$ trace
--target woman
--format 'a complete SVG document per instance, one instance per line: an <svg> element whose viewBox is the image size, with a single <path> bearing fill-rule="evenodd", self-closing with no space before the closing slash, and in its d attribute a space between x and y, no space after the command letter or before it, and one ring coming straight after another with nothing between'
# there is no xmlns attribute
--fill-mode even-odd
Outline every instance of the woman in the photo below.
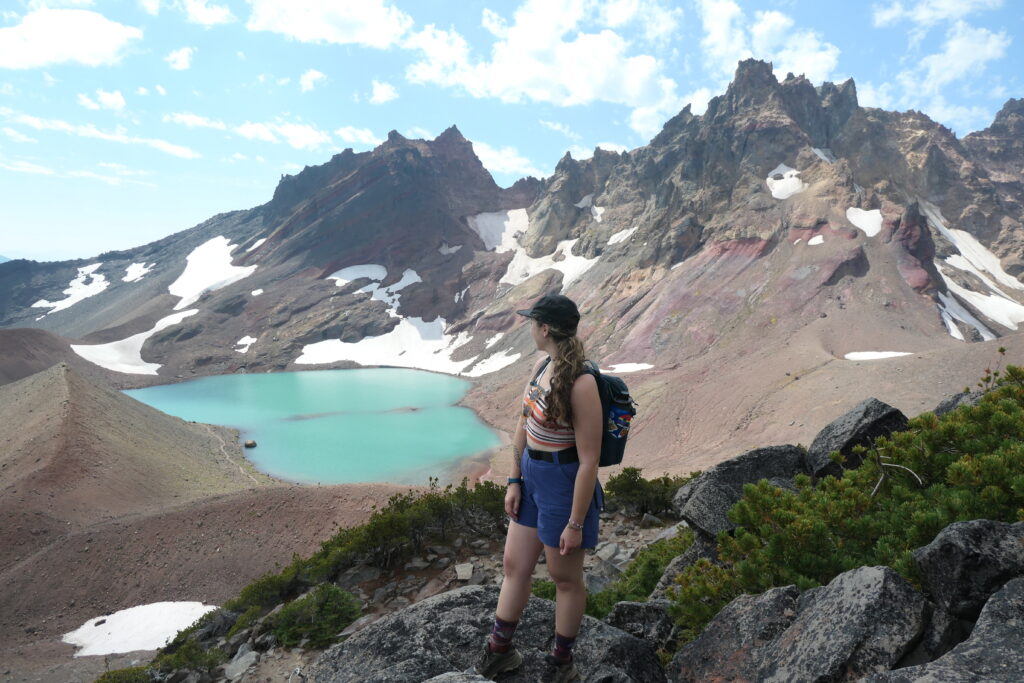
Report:
<svg viewBox="0 0 1024 683"><path fill-rule="evenodd" d="M558 294L541 297L531 309L517 312L532 319L532 335L538 350L546 352L548 357L538 363L524 393L523 410L513 437L513 463L504 505L510 520L504 552L504 577L496 610L494 626L476 671L489 678L518 667L523 659L512 643L515 628L531 593L532 575L541 550L545 552L547 568L556 588L554 651L545 658L544 681L575 681L580 677L573 660L572 651L586 605L586 590L583 578L584 548L593 548L597 541L601 495L597 477L602 428L601 404L595 377L586 370L583 343L575 336L580 316L574 301Z"/></svg>

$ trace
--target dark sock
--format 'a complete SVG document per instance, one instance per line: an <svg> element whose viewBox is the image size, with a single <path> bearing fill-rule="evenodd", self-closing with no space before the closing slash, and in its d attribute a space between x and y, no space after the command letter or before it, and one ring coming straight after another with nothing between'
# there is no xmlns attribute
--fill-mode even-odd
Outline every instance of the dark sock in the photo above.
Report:
<svg viewBox="0 0 1024 683"><path fill-rule="evenodd" d="M564 662L572 661L572 649L576 641L576 637L566 637L561 635L556 632L554 648L552 654L557 659Z"/></svg>
<svg viewBox="0 0 1024 683"><path fill-rule="evenodd" d="M488 642L488 650L492 652L501 653L507 652L511 648L513 635L519 622L507 622L495 616L494 624Z"/></svg>

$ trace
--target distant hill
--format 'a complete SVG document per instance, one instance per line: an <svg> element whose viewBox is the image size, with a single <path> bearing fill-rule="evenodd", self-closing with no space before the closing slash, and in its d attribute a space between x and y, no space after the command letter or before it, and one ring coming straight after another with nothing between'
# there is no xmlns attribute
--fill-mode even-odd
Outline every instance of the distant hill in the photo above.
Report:
<svg viewBox="0 0 1024 683"><path fill-rule="evenodd" d="M10 259L2 255L0 255L0 263L5 262L10 260Z"/></svg>

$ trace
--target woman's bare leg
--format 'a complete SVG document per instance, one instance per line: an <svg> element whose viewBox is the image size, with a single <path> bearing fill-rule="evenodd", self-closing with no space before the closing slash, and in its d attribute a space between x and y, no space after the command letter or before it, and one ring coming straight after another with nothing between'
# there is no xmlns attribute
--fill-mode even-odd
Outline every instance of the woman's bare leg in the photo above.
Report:
<svg viewBox="0 0 1024 683"><path fill-rule="evenodd" d="M528 601L531 592L532 576L543 545L538 537L537 529L510 521L505 545L503 563L504 574L495 615L504 621L513 622L518 621Z"/></svg>
<svg viewBox="0 0 1024 683"><path fill-rule="evenodd" d="M556 587L555 629L557 634L574 639L578 633L586 605L587 594L583 576L584 553L582 549L577 549L566 555L561 555L557 547L544 546L549 573Z"/></svg>

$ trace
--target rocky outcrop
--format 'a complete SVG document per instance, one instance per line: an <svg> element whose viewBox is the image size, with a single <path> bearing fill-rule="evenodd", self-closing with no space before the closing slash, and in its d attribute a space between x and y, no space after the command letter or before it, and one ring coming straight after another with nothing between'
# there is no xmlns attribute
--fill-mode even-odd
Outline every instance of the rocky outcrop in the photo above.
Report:
<svg viewBox="0 0 1024 683"><path fill-rule="evenodd" d="M758 596L740 596L721 611L698 639L684 647L673 660L669 672L669 681L731 680L832 682L854 681L866 675L891 669L916 642L924 629L928 612L926 599L890 568L882 567L863 567L838 576L826 586L801 593L794 587L776 588Z"/></svg>
<svg viewBox="0 0 1024 683"><path fill-rule="evenodd" d="M634 636L650 642L658 649L665 649L672 640L676 625L669 611L669 602L665 600L651 600L646 602L618 602L604 619L606 623Z"/></svg>
<svg viewBox="0 0 1024 683"><path fill-rule="evenodd" d="M311 683L351 683L423 681L452 672L466 671L476 663L491 627L499 590L495 587L470 586L434 597L382 619L325 652L305 673ZM653 645L597 620L586 616L574 651L577 664L588 680L663 682L664 677ZM517 672L501 679L508 681L534 681L540 673L544 656L550 649L553 638L554 603L531 597L517 630L516 641L525 660Z"/></svg>
<svg viewBox="0 0 1024 683"><path fill-rule="evenodd" d="M829 475L840 477L843 469L853 469L860 465L862 458L853 453L854 446L868 446L877 438L905 429L907 425L907 418L898 410L874 398L869 398L859 404L845 414L828 425L818 433L808 450L806 460L808 469L817 479ZM831 453L838 451L845 459L842 465L831 459Z"/></svg>
<svg viewBox="0 0 1024 683"><path fill-rule="evenodd" d="M792 488L795 475L804 471L803 464L804 453L799 447L786 445L769 447L753 450L719 464L703 473L680 489L672 500L675 513L693 529L712 538L722 531L730 530L736 526L727 518L727 511L742 497L744 485L766 479L775 486Z"/></svg>
<svg viewBox="0 0 1024 683"><path fill-rule="evenodd" d="M931 543L913 552L924 581L938 606L944 610L960 618L975 619L992 594L999 590L1008 580L1024 575L1024 522L1014 524L985 520L953 523L941 531Z"/></svg>
<svg viewBox="0 0 1024 683"><path fill-rule="evenodd" d="M1024 613L1024 577L1009 582L986 603L969 638L938 659L929 663L876 674L866 679L867 683L973 683L980 681L999 683L1015 683L1021 680L1021 674L1024 670Z"/></svg>

